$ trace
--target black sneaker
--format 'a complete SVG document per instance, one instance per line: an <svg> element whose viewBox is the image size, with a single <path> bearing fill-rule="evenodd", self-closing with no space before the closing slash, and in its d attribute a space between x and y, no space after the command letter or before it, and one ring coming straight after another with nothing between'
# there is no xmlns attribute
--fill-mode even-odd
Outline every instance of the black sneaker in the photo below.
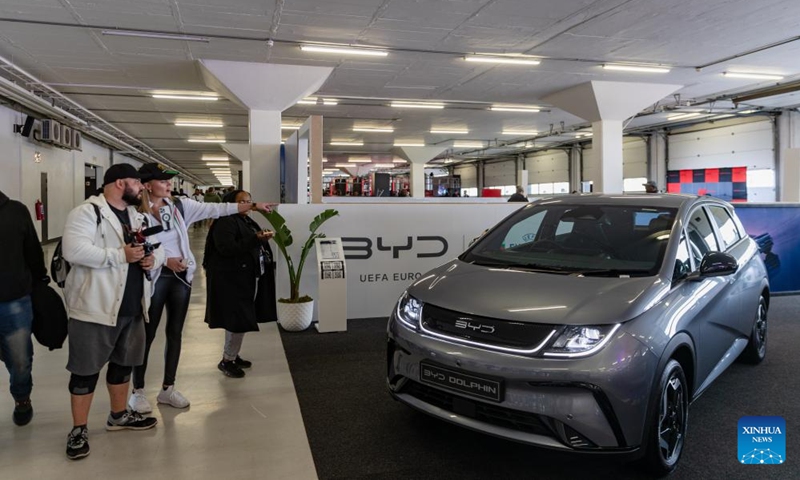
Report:
<svg viewBox="0 0 800 480"><path fill-rule="evenodd" d="M238 354L236 358L233 362L235 365L242 369L246 368L250 368L252 366L252 362L242 359Z"/></svg>
<svg viewBox="0 0 800 480"><path fill-rule="evenodd" d="M241 368L235 364L235 360L233 361L228 361L222 360L218 365L219 370L223 372L227 376L234 378L241 378L245 376L245 372Z"/></svg>
<svg viewBox="0 0 800 480"><path fill-rule="evenodd" d="M84 426L82 427L74 427L68 435L66 454L69 459L74 460L86 457L90 454L90 449L88 441L88 429Z"/></svg>
<svg viewBox="0 0 800 480"><path fill-rule="evenodd" d="M145 417L137 412L126 411L120 418L114 420L113 415L109 414L106 426L106 431L114 431L126 429L133 430L145 430L155 427L158 421L155 417Z"/></svg>
<svg viewBox="0 0 800 480"><path fill-rule="evenodd" d="M33 416L33 410L30 398L28 398L23 400L15 402L15 408L13 414L13 420L16 425L21 426L27 425L31 420Z"/></svg>

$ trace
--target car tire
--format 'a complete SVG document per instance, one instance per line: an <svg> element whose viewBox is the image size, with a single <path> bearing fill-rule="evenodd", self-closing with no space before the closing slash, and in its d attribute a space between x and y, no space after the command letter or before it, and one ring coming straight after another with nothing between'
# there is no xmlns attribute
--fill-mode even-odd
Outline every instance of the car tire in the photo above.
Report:
<svg viewBox="0 0 800 480"><path fill-rule="evenodd" d="M655 398L656 402L649 419L647 450L643 459L644 467L657 477L664 476L672 472L678 465L683 449L688 423L689 389L683 369L680 363L671 358L662 371L657 384L658 392Z"/></svg>
<svg viewBox="0 0 800 480"><path fill-rule="evenodd" d="M758 307L751 332L749 341L739 358L742 362L754 365L762 362L766 356L767 340L767 329L768 325L767 318L768 308L766 300L762 294L759 298Z"/></svg>

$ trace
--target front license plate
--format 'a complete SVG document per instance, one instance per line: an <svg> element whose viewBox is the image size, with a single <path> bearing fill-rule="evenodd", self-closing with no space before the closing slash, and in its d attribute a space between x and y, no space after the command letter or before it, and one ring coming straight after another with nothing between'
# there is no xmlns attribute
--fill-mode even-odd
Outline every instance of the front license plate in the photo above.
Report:
<svg viewBox="0 0 800 480"><path fill-rule="evenodd" d="M497 402L501 402L503 398L503 386L502 381L495 380L441 367L424 362L420 362L420 379L422 382L442 387L472 396L490 400Z"/></svg>

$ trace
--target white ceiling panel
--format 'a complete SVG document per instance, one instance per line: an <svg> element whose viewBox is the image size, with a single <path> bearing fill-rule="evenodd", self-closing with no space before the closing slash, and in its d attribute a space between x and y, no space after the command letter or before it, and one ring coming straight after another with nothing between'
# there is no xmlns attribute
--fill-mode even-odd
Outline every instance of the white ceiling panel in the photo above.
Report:
<svg viewBox="0 0 800 480"><path fill-rule="evenodd" d="M722 78L723 70L768 71L785 75L783 82L800 79L800 41L696 70L692 68L796 36L800 5L796 0L550 0L290 0L282 3L270 0L3 0L0 4L0 54L163 153L172 160L194 166L201 151L220 151L219 146L188 144L187 137L214 133L174 127L179 118L221 118L228 127L216 132L230 140L247 140L247 113L231 101L208 102L156 101L149 96L152 89L208 91L195 63L199 58L333 67L334 71L316 95L340 98L339 106L293 106L285 112L285 121L299 123L309 114L324 115L324 139L348 138L365 140L365 147L328 147L326 151L390 155L394 140L418 140L450 147L455 136L430 134L431 127L470 129L460 140L509 141L502 129L549 131L586 123L558 109L535 114L489 112L490 103L539 104L547 94L591 80L685 84L680 96L698 101L771 85L776 82ZM388 57L357 57L301 52L298 42L324 42L384 46L390 51ZM538 67L476 64L463 61L464 54L473 53L528 54L546 56ZM102 28L136 29L210 36L209 43L101 35ZM603 71L603 61L662 63L678 66L666 75ZM444 110L407 110L387 107L389 98L457 102ZM393 126L393 133L353 133L355 123ZM632 127L664 123L666 113L635 118ZM795 104L796 94L761 102L770 108ZM274 47L253 39L275 38ZM661 102L671 108L676 100L670 96Z"/></svg>

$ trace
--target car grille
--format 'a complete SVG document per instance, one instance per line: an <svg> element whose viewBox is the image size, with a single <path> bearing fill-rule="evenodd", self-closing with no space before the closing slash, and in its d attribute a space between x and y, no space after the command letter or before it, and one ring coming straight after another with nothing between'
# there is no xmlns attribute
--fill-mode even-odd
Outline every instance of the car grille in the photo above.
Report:
<svg viewBox="0 0 800 480"><path fill-rule="evenodd" d="M398 393L404 393L414 397L426 403L450 412L477 420L486 423L513 430L555 438L553 432L541 419L539 415L510 409L498 406L475 401L451 394L447 392L426 386L409 379Z"/></svg>
<svg viewBox="0 0 800 480"><path fill-rule="evenodd" d="M533 350L540 346L555 329L554 325L519 322L470 315L445 309L429 304L425 304L422 311L422 326L424 330L449 337L483 343L483 344L522 350Z"/></svg>

